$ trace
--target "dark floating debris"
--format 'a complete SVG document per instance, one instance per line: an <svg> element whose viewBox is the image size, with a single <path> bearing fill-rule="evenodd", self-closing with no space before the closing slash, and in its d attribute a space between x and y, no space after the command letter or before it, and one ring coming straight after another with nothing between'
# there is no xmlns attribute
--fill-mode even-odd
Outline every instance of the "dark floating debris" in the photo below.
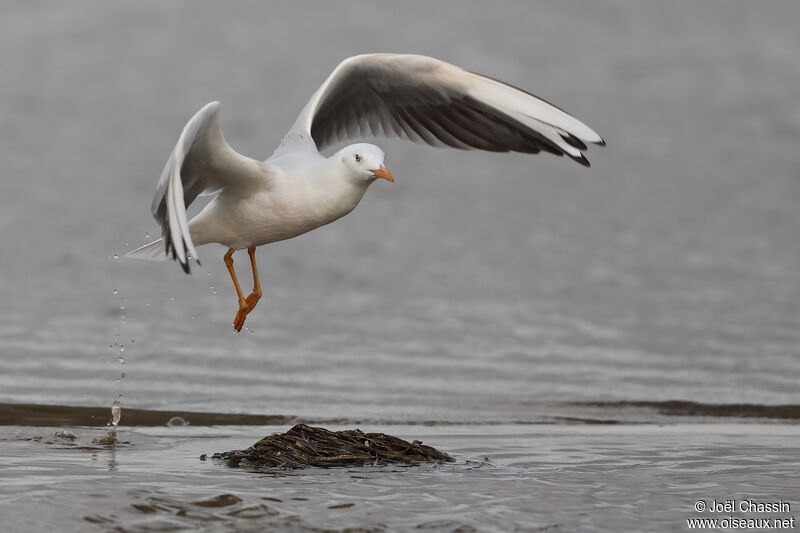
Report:
<svg viewBox="0 0 800 533"><path fill-rule="evenodd" d="M286 433L267 436L246 450L237 450L214 454L212 458L226 460L229 466L239 466L244 460L248 465L289 468L300 468L309 466L324 467L336 467L394 463L445 462L454 461L450 456L418 441L409 442L393 436L380 433L364 433L357 429L334 432L326 429L298 423Z"/></svg>

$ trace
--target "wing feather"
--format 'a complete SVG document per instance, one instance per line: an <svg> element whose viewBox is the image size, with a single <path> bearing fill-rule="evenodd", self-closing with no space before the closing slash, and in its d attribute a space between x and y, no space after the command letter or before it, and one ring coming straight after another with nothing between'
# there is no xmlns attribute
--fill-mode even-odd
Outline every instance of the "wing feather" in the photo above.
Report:
<svg viewBox="0 0 800 533"><path fill-rule="evenodd" d="M426 56L395 54L367 54L346 59L333 72L309 101L281 146L290 145L289 139L299 139L320 149L339 141L366 135L399 136L418 143L464 149L534 153L544 151L558 155L566 155L584 165L589 166L584 154L589 143L605 145L601 137L586 125L557 107L527 92L489 77L467 71L448 63Z"/></svg>
<svg viewBox="0 0 800 533"><path fill-rule="evenodd" d="M235 152L224 139L219 122L219 102L211 102L196 113L185 126L162 172L151 207L152 214L161 227L166 254L179 262L186 273L190 273L189 260L194 259L199 263L199 258L191 238L186 209L203 191L218 191L230 187L244 187L254 184L256 179L268 179L268 171L263 164Z"/></svg>

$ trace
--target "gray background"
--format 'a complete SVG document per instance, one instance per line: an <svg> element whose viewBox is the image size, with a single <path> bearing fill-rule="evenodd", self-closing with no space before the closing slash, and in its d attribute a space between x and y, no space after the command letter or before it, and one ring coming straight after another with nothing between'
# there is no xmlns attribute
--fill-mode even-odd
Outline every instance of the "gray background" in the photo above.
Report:
<svg viewBox="0 0 800 533"><path fill-rule="evenodd" d="M586 404L599 401L688 400L705 403L800 404L800 160L800 5L796 1L420 2L2 2L0 21L0 403L106 406L123 394L118 446L92 444L106 429L74 427L75 441L54 437L55 430L6 420L0 438L0 515L8 531L316 531L347 528L376 531L685 530L697 500L750 499L798 505L798 426L790 421L666 416L653 409ZM231 330L237 300L216 244L199 249L205 267L186 277L177 265L121 259L123 254L158 233L148 210L157 179L185 121L207 101L221 100L223 129L231 145L250 157L267 158L308 98L340 60L369 50L428 54L520 86L571 112L603 135L609 147L590 149L591 170L559 157L456 152L379 139L397 183L376 183L355 212L323 229L258 250L265 295L240 335ZM264 435L288 427L130 427L124 413L131 408L290 415L331 428L354 427L421 440L454 454L455 464L320 470L264 475L196 459L200 454L245 447ZM222 495L234 504L214 509L202 503Z"/></svg>
<svg viewBox="0 0 800 533"><path fill-rule="evenodd" d="M800 38L796 3L703 2L505 3L235 3L35 4L5 2L0 23L0 159L4 175L0 183L0 298L0 400L100 405L112 400L122 386L126 405L318 415L367 415L388 419L525 419L537 400L682 399L710 402L797 403L800 335L800 165L796 156L800 131ZM158 233L148 209L158 175L185 121L208 100L221 100L223 129L231 145L248 156L267 158L308 98L341 59L367 50L425 53L521 86L568 110L602 134L609 146L590 150L591 170L556 157L460 152L379 140L398 183L374 185L356 212L319 231L258 250L266 296L238 336L230 327L237 301L216 244L199 249L205 267L186 277L175 264L114 259ZM127 362L127 378L118 386L120 347Z"/></svg>

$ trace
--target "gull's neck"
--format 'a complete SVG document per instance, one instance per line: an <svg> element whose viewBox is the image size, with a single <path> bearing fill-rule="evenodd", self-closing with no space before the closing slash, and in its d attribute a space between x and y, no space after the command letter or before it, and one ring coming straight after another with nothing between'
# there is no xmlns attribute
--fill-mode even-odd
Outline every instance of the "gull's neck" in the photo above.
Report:
<svg viewBox="0 0 800 533"><path fill-rule="evenodd" d="M366 180L352 175L336 154L326 158L314 150L296 150L268 159L269 163L282 169L286 191L296 191L289 195L294 198L298 208L302 209L310 216L332 221L352 211L360 201L369 186L374 180L370 179Z"/></svg>
<svg viewBox="0 0 800 533"><path fill-rule="evenodd" d="M305 218L315 226L327 224L351 212L358 204L373 180L366 180L351 176L340 160L334 157L326 158L320 156L312 159L296 160L297 165L289 164L286 169L287 186L295 191L291 195L296 203L296 213Z"/></svg>

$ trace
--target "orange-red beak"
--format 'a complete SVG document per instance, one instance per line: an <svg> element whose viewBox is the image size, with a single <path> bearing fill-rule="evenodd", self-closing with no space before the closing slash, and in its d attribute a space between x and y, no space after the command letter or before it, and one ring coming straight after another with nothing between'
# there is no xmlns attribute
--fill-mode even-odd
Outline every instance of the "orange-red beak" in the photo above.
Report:
<svg viewBox="0 0 800 533"><path fill-rule="evenodd" d="M379 169L371 170L371 171L376 178L381 178L386 180L390 182L394 182L394 179L391 173L382 165L380 165Z"/></svg>

